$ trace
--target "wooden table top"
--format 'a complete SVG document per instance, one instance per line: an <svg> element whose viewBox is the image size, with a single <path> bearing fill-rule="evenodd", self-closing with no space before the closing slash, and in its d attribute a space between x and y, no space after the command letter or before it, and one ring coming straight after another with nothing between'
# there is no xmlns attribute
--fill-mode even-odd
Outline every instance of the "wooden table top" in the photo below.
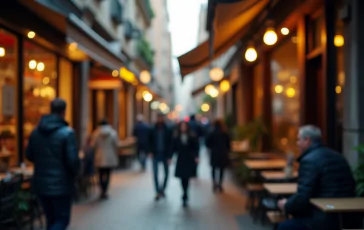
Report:
<svg viewBox="0 0 364 230"><path fill-rule="evenodd" d="M297 183L267 183L263 184L264 188L270 193L276 195L291 195L297 192Z"/></svg>
<svg viewBox="0 0 364 230"><path fill-rule="evenodd" d="M364 198L316 198L314 199L310 199L311 204L312 204L324 212L364 212Z"/></svg>
<svg viewBox="0 0 364 230"><path fill-rule="evenodd" d="M274 153L261 153L255 152L257 153L248 153L246 156L246 158L255 159L282 159L282 156L278 155L280 154Z"/></svg>
<svg viewBox="0 0 364 230"><path fill-rule="evenodd" d="M299 172L295 171L292 177L287 177L285 173L286 172L280 171L264 171L262 172L261 173L261 174L263 178L268 180L277 179L285 179L296 178L298 175L298 173Z"/></svg>
<svg viewBox="0 0 364 230"><path fill-rule="evenodd" d="M286 165L287 164L286 160L280 159L273 159L269 160L246 160L244 163L249 169L254 170L261 170L278 169L283 169Z"/></svg>
<svg viewBox="0 0 364 230"><path fill-rule="evenodd" d="M34 167L32 166L27 166L23 172L23 169L20 167L14 167L10 168L10 170L12 173L23 174L25 176L33 176L34 174Z"/></svg>

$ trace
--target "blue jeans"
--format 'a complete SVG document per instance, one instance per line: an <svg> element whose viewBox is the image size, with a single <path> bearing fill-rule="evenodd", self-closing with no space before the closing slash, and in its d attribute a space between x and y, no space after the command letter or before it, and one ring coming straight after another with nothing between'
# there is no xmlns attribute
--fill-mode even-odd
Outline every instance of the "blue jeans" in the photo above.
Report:
<svg viewBox="0 0 364 230"><path fill-rule="evenodd" d="M65 230L69 224L70 220L71 212L72 196L70 195L66 195L64 196L40 196L39 198L41 202L46 216L47 222L47 230Z"/></svg>
<svg viewBox="0 0 364 230"><path fill-rule="evenodd" d="M148 151L142 150L140 147L139 149L138 147L137 152L138 159L140 163L142 168L144 169L146 168L147 152Z"/></svg>
<svg viewBox="0 0 364 230"><path fill-rule="evenodd" d="M293 219L288 220L283 222L278 226L278 230L309 230L302 222L298 220L293 218Z"/></svg>
<svg viewBox="0 0 364 230"><path fill-rule="evenodd" d="M169 174L169 166L167 160L167 159L156 157L154 157L153 160L153 173L156 193L164 193L164 191L166 188L168 180ZM164 182L162 186L160 186L158 177L159 175L159 163L162 163L164 168Z"/></svg>

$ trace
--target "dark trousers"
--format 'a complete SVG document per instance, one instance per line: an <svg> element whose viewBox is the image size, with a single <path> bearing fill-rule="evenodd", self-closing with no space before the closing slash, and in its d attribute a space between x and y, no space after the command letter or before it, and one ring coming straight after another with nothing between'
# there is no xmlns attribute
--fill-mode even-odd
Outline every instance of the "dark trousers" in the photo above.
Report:
<svg viewBox="0 0 364 230"><path fill-rule="evenodd" d="M107 192L110 180L111 169L109 168L99 168L99 182L102 194L106 194Z"/></svg>
<svg viewBox="0 0 364 230"><path fill-rule="evenodd" d="M223 182L224 172L224 168L222 167L212 167L212 177L213 183L214 185L218 185L221 186ZM218 179L216 177L216 173L219 169L220 173L220 175Z"/></svg>
<svg viewBox="0 0 364 230"><path fill-rule="evenodd" d="M42 204L43 210L44 210L47 221L47 230L65 230L69 224L70 220L71 212L72 195L67 195L65 196L40 196L39 198Z"/></svg>
<svg viewBox="0 0 364 230"><path fill-rule="evenodd" d="M153 158L153 173L156 193L164 193L164 191L166 188L168 180L169 174L169 168L168 164L167 159ZM164 182L162 186L160 186L159 181L159 163L163 163L162 164L164 168L164 173L165 177L164 178Z"/></svg>
<svg viewBox="0 0 364 230"><path fill-rule="evenodd" d="M285 221L280 224L279 223L278 230L309 230L302 222L296 219L291 219L286 221Z"/></svg>
<svg viewBox="0 0 364 230"><path fill-rule="evenodd" d="M146 167L147 151L144 150L140 148L139 149L138 147L137 152L138 159L140 163L142 168L145 169Z"/></svg>
<svg viewBox="0 0 364 230"><path fill-rule="evenodd" d="M181 183L183 191L183 195L182 199L185 201L189 200L188 199L188 193L189 183L189 179L182 178L181 181Z"/></svg>

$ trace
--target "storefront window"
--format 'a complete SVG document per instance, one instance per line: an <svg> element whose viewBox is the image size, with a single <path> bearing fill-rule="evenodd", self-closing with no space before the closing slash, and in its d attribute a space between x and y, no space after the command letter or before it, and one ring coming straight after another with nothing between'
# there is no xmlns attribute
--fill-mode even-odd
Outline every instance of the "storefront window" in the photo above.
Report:
<svg viewBox="0 0 364 230"><path fill-rule="evenodd" d="M272 132L274 146L281 151L298 153L296 145L298 126L299 128L299 95L300 97L298 75L299 77L297 50L297 44L291 39L287 39L283 44L273 51L271 60L272 82L272 88L273 92L272 101L273 134Z"/></svg>
<svg viewBox="0 0 364 230"><path fill-rule="evenodd" d="M73 95L73 83L72 79L73 73L72 63L61 57L60 61L59 76L60 74L59 83L59 97L65 100L67 104L66 114L65 118L68 123L72 128L73 122L72 117L72 113L73 103L72 105L73 99L72 101Z"/></svg>
<svg viewBox="0 0 364 230"><path fill-rule="evenodd" d="M56 56L52 53L30 42L26 41L24 44L24 95L24 131L25 141L27 140L31 132L38 123L42 115L48 114L50 111L50 102L57 96L57 79ZM28 143L24 142L25 146Z"/></svg>
<svg viewBox="0 0 364 230"><path fill-rule="evenodd" d="M17 155L16 143L17 105L16 101L17 83L17 42L16 37L3 29L0 28L0 172L6 170L7 166L15 164L18 160Z"/></svg>

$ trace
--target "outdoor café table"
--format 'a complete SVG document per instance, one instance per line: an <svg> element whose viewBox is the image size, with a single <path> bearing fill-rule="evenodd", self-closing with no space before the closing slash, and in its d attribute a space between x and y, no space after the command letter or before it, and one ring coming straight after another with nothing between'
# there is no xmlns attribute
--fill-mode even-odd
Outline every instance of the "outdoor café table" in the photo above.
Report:
<svg viewBox="0 0 364 230"><path fill-rule="evenodd" d="M343 228L343 218L343 214L348 213L363 213L364 215L364 198L316 198L314 199L310 199L310 203L312 204L322 211L328 213L338 213L340 216L340 226L342 230ZM364 226L360 226L361 229ZM363 225L362 221L361 224Z"/></svg>
<svg viewBox="0 0 364 230"><path fill-rule="evenodd" d="M270 194L275 195L284 195L284 196L288 195L292 195L296 193L297 189L297 183L264 183L263 185L264 187Z"/></svg>
<svg viewBox="0 0 364 230"><path fill-rule="evenodd" d="M298 172L296 171L294 172L292 177L287 177L285 172L283 171L263 171L262 170L261 175L265 180L280 180L296 178L298 176Z"/></svg>
<svg viewBox="0 0 364 230"><path fill-rule="evenodd" d="M269 160L245 160L244 163L248 169L258 171L267 170L284 169L287 163L286 160L280 159L273 159Z"/></svg>

